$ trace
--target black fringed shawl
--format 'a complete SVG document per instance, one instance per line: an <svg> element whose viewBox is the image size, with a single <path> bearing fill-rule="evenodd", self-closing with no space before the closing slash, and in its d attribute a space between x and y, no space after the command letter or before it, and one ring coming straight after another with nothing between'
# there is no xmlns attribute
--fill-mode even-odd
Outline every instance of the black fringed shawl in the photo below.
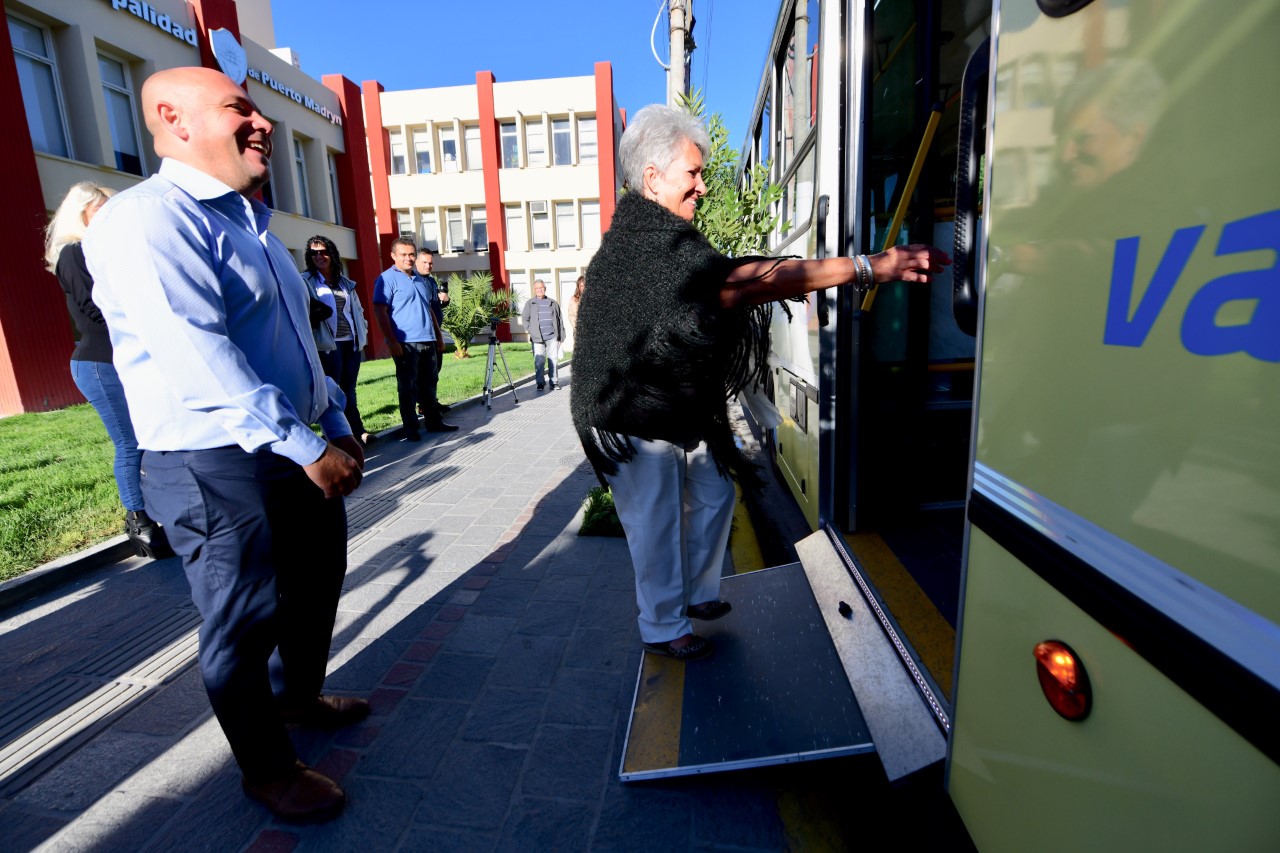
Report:
<svg viewBox="0 0 1280 853"><path fill-rule="evenodd" d="M571 391L572 414L583 448L601 480L635 454L627 435L685 445L706 441L719 470L747 486L757 486L759 477L734 442L726 401L747 385L765 379L769 346L769 309L763 306L722 309L718 296L732 268L750 259L731 259L719 254L691 224L634 191L620 198L609 229L588 268L576 326Z"/></svg>

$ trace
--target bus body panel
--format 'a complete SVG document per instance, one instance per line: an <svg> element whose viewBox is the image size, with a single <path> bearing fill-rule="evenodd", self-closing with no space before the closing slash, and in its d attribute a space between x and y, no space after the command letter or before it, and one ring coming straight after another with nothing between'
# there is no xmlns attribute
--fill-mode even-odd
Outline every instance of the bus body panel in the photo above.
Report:
<svg viewBox="0 0 1280 853"><path fill-rule="evenodd" d="M783 0L764 74L766 104L757 120L763 125L745 154L748 162L770 161L770 180L782 187L783 195L774 209L779 224L768 242L768 254L811 258L838 253L840 120L838 115L841 66L839 10L823 13L826 3L815 0ZM812 529L817 529L821 512L819 481L823 316L829 326L834 312L819 310L819 296L811 293L806 300L772 306L770 365L773 385L770 399L782 421L772 432L772 454L777 468ZM828 212L825 230L818 227L819 197L827 196ZM748 397L743 400L758 422L769 423ZM825 244L818 245L819 230L824 230ZM760 137L774 139L762 146Z"/></svg>
<svg viewBox="0 0 1280 853"><path fill-rule="evenodd" d="M997 61L988 266L976 459L1279 623L1280 618L1280 339L1280 185L1273 159L1280 119L1255 108L1251 88L1269 92L1280 79L1273 46L1280 40L1280 6L1262 1L1237 4L1231 16L1215 4L1178 3L1141 17L1159 4L1093 4L1063 21L1041 16L1022 30L1000 33ZM1063 73L1053 92L1056 108L1020 105L1028 56ZM1057 138L1024 129L1028 113L1053 112L1038 124L1057 129ZM1047 156L1038 185L1025 165ZM1181 48L1194 46L1208 54L1193 63ZM1091 39L1100 40L1106 49L1090 60Z"/></svg>
<svg viewBox="0 0 1280 853"><path fill-rule="evenodd" d="M1275 806L1280 786L1280 767L981 531L971 527L958 695L950 762L950 794L977 847L982 850L1280 850L1280 817ZM1086 720L1075 724L1056 715L1040 691L1032 650L1038 641L1064 638L1083 661L1096 697Z"/></svg>
<svg viewBox="0 0 1280 853"><path fill-rule="evenodd" d="M1172 622L1220 649L1246 621L1270 649L1280 645L1280 476L1280 181L1273 163L1279 120L1257 102L1279 82L1280 6L1274 3L1093 3L1062 19L1044 16L1033 0L1000 0L993 70L985 214L987 236L974 442L974 470L991 471L1101 531L1136 555L1125 592L1159 603L1161 575L1141 567L1165 565L1249 612L1239 621L1214 612L1164 611ZM967 530L954 729L948 768L948 790L980 849L1280 849L1277 763L1100 622L1091 602L1073 601L972 524ZM1094 710L1078 724L1057 717L1040 690L1032 653L1036 642L1063 640L1083 659L1093 688ZM1273 705L1277 687L1272 664L1263 691ZM969 510L984 495L976 480ZM1107 575L1106 553L1093 566Z"/></svg>

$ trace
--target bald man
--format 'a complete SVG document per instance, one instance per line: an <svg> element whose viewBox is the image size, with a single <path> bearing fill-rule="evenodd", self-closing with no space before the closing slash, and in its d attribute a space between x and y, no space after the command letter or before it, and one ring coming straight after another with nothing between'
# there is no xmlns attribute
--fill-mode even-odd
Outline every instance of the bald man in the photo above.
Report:
<svg viewBox="0 0 1280 853"><path fill-rule="evenodd" d="M365 700L321 694L346 560L346 517L343 499L362 481L363 455L343 414L343 395L321 370L309 323L307 291L286 248L267 229L271 211L251 196L269 179L273 128L244 90L223 74L205 68L179 68L156 73L142 86L142 108L158 154L164 159L157 175L118 195L96 217L83 245L143 454L141 489L180 555L202 620L199 660L211 704L243 774L245 790L282 819L299 822L327 821L342 809L346 795L333 781L299 763L284 723L334 728L358 722L370 712ZM318 421L326 439L310 430Z"/></svg>

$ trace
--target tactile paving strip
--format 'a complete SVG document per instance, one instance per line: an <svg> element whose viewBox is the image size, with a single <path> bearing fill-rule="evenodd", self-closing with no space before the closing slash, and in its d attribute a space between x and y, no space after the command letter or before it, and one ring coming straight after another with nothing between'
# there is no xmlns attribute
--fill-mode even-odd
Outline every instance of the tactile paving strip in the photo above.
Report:
<svg viewBox="0 0 1280 853"><path fill-rule="evenodd" d="M153 690L174 678L197 660L199 616L193 608L181 608L159 622L146 625L120 641L71 667L67 674L38 686L23 698L10 703L0 722L0 796L8 797L33 781L88 741Z"/></svg>
<svg viewBox="0 0 1280 853"><path fill-rule="evenodd" d="M13 795L62 761L160 686L173 679L197 660L199 616L192 607L184 607L157 623L145 625L127 637L70 668L64 675L42 684L8 706L0 718L0 798ZM458 438L424 453L414 473L348 500L349 547L438 493L472 465L494 456L545 415L538 406L511 409L500 421L492 421L477 429L474 444ZM578 454L563 461L575 465L583 461Z"/></svg>

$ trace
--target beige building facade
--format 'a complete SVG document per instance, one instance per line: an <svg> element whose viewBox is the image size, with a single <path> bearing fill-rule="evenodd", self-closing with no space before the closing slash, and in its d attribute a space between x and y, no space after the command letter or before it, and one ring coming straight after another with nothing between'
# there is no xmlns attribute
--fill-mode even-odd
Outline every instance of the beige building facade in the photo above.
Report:
<svg viewBox="0 0 1280 853"><path fill-rule="evenodd" d="M386 175L380 175L371 137L375 197L385 196L387 224L382 233L407 236L437 253L437 277L492 271L496 282L513 288L522 306L537 279L545 281L548 294L566 307L607 226L617 188L613 145L622 130L622 115L613 102L609 65L601 62L592 76L496 83L485 71L477 75L477 85L398 91L364 91L370 124L379 115L386 145ZM513 338L528 337L518 318L510 324Z"/></svg>

